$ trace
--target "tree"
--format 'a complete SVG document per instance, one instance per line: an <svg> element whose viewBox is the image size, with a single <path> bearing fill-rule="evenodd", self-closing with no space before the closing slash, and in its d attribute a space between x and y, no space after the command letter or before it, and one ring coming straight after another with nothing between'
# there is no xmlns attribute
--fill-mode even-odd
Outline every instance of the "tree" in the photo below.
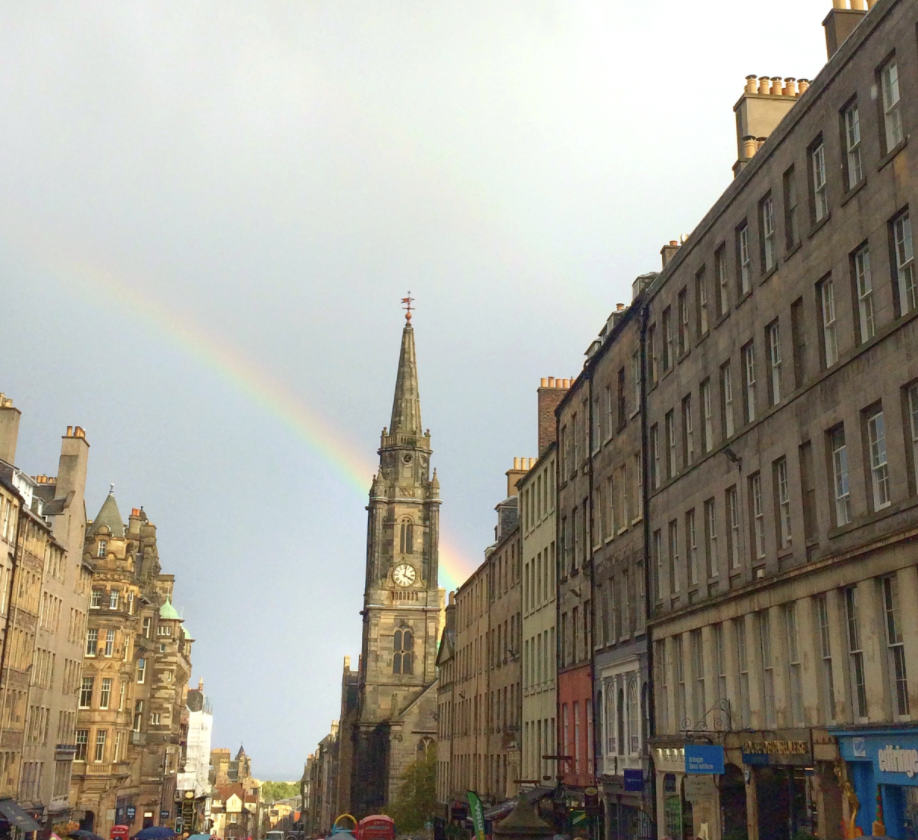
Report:
<svg viewBox="0 0 918 840"><path fill-rule="evenodd" d="M299 796L301 791L299 782L270 781L262 783L261 790L261 794L263 802L274 802L280 800L293 798Z"/></svg>
<svg viewBox="0 0 918 840"><path fill-rule="evenodd" d="M398 835L421 830L436 808L436 748L429 748L422 757L408 765L402 777L402 782L399 788L394 802L386 810L387 815L393 818Z"/></svg>

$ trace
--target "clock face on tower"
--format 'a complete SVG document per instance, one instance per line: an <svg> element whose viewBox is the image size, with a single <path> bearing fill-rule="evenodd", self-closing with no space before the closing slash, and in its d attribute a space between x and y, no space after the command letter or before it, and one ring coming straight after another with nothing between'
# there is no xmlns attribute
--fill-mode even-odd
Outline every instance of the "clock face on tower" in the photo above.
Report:
<svg viewBox="0 0 918 840"><path fill-rule="evenodd" d="M406 587L411 585L416 579L417 573L413 566L406 564L401 564L393 570L393 579L396 584L401 587Z"/></svg>

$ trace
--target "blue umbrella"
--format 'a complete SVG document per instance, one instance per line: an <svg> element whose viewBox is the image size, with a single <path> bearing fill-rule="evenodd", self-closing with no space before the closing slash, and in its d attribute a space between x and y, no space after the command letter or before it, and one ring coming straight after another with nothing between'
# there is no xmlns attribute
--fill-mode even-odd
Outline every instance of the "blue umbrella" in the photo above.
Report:
<svg viewBox="0 0 918 840"><path fill-rule="evenodd" d="M175 832L166 826L151 826L151 827L143 829L134 835L134 840L167 840L176 836Z"/></svg>
<svg viewBox="0 0 918 840"><path fill-rule="evenodd" d="M190 836L187 840L211 840L211 835L203 833L197 833L199 834L194 834Z"/></svg>

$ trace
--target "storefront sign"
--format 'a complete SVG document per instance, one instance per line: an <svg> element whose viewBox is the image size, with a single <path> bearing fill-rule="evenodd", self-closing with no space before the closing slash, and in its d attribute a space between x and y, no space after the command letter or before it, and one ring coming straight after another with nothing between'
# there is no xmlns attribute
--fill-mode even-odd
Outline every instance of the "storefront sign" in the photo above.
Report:
<svg viewBox="0 0 918 840"><path fill-rule="evenodd" d="M812 763L813 759L809 741L805 740L763 740L759 741L747 741L742 744L742 762L747 765L806 766Z"/></svg>
<svg viewBox="0 0 918 840"><path fill-rule="evenodd" d="M639 769L624 769L624 788L626 792L641 792L644 788L643 772Z"/></svg>
<svg viewBox="0 0 918 840"><path fill-rule="evenodd" d="M713 797L716 792L713 775L698 775L687 775L684 780L684 795L687 801L696 801Z"/></svg>
<svg viewBox="0 0 918 840"><path fill-rule="evenodd" d="M136 816L136 806L132 805L128 805L126 808L127 819L130 821L134 820Z"/></svg>
<svg viewBox="0 0 918 840"><path fill-rule="evenodd" d="M684 749L685 763L685 774L711 774L720 775L725 772L724 749L719 745L691 745L687 744Z"/></svg>

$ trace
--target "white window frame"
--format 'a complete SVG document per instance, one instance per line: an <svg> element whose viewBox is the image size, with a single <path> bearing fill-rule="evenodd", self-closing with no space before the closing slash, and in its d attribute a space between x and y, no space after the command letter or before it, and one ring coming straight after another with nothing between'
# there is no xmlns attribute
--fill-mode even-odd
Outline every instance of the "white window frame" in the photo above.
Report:
<svg viewBox="0 0 918 840"><path fill-rule="evenodd" d="M740 291L743 296L751 290L752 267L752 261L749 243L749 228L748 223L744 222L737 230L740 277Z"/></svg>
<svg viewBox="0 0 918 840"><path fill-rule="evenodd" d="M756 383L755 356L755 344L751 342L743 348L743 357L745 376L746 419L748 423L754 422L756 418Z"/></svg>
<svg viewBox="0 0 918 840"><path fill-rule="evenodd" d="M689 582L691 586L697 586L699 581L698 558L698 547L695 509L693 507L686 515L686 532L689 575Z"/></svg>
<svg viewBox="0 0 918 840"><path fill-rule="evenodd" d="M844 128L847 181L847 185L849 190L857 186L863 179L863 169L861 151L861 140L858 104L855 100L844 112Z"/></svg>
<svg viewBox="0 0 918 840"><path fill-rule="evenodd" d="M833 479L833 490L836 526L841 527L851 522L851 506L845 431L843 425L830 432L830 445L832 457Z"/></svg>
<svg viewBox="0 0 918 840"><path fill-rule="evenodd" d="M881 78L882 99L886 147L884 152L888 153L902 142L904 137L903 131L899 79L897 62L895 57L883 66L880 72Z"/></svg>
<svg viewBox="0 0 918 840"><path fill-rule="evenodd" d="M898 580L897 573L881 578L882 597L888 665L887 669L889 684L888 688L894 719L899 720L909 720L910 709L906 663L903 639Z"/></svg>
<svg viewBox="0 0 918 840"><path fill-rule="evenodd" d="M731 369L729 363L721 368L721 387L724 410L724 421L725 425L724 434L725 439L731 438L735 432L735 421L733 409L733 398Z"/></svg>
<svg viewBox="0 0 918 840"><path fill-rule="evenodd" d="M819 224L829 213L828 205L824 142L820 140L811 150L811 161L813 188L815 222Z"/></svg>
<svg viewBox="0 0 918 840"><path fill-rule="evenodd" d="M792 526L788 466L786 457L778 460L776 464L776 484L778 508L780 548L785 549L792 545Z"/></svg>
<svg viewBox="0 0 918 840"><path fill-rule="evenodd" d="M820 284L819 289L822 323L824 359L825 368L829 368L838 361L837 321L834 288L834 281L832 277L827 277Z"/></svg>
<svg viewBox="0 0 918 840"><path fill-rule="evenodd" d="M771 271L776 266L777 256L775 218L773 197L769 195L762 201L762 223L764 262L764 268L765 272Z"/></svg>
<svg viewBox="0 0 918 840"><path fill-rule="evenodd" d="M730 569L734 571L739 570L742 564L741 549L741 530L738 487L734 486L727 489L726 498L728 533L730 541Z"/></svg>
<svg viewBox="0 0 918 840"><path fill-rule="evenodd" d="M771 395L772 405L779 403L781 399L781 366L782 362L781 355L779 322L775 322L768 326L768 339L769 361L771 377Z"/></svg>
<svg viewBox="0 0 918 840"><path fill-rule="evenodd" d="M865 244L855 252L853 260L859 320L860 342L864 343L874 337L876 330L871 267L869 246Z"/></svg>
<svg viewBox="0 0 918 840"><path fill-rule="evenodd" d="M754 546L754 560L762 560L765 556L765 528L761 472L750 477L750 491L753 519Z"/></svg>
<svg viewBox="0 0 918 840"><path fill-rule="evenodd" d="M899 215L893 222L894 247L896 262L896 276L899 300L900 312L903 315L918 308L918 291L916 287L912 233L909 211Z"/></svg>
<svg viewBox="0 0 918 840"><path fill-rule="evenodd" d="M713 449L714 424L711 387L710 379L706 379L701 385L701 391L703 414L703 448L705 453L709 452Z"/></svg>
<svg viewBox="0 0 918 840"><path fill-rule="evenodd" d="M871 474L871 483L873 503L873 509L878 510L888 507L891 502L890 498L887 453L885 430L885 418L882 408L870 410L866 419L867 425L869 458Z"/></svg>

